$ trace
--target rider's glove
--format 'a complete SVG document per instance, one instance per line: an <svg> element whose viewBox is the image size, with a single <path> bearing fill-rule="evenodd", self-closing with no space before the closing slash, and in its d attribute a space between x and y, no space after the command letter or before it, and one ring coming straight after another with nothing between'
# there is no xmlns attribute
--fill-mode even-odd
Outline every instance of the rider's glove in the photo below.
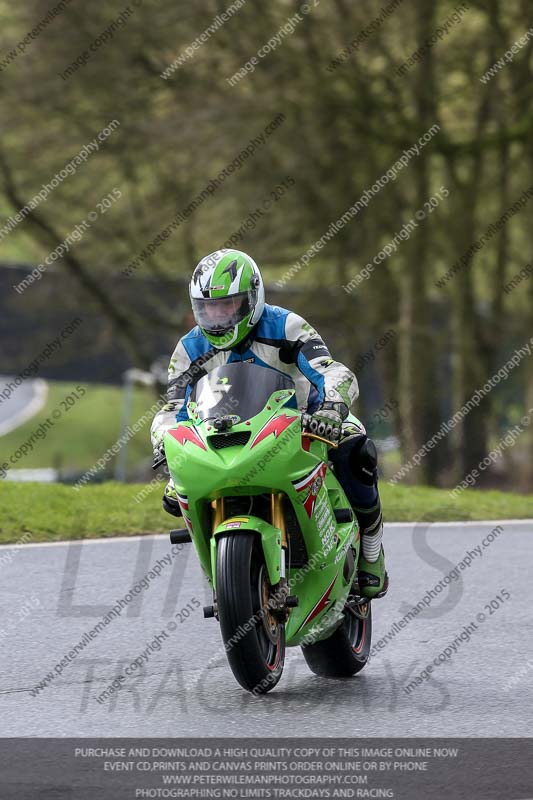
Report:
<svg viewBox="0 0 533 800"><path fill-rule="evenodd" d="M165 453L164 444L162 440L158 444L154 449L153 453L154 457L152 468L154 470L158 469L160 466L166 462L166 457Z"/></svg>
<svg viewBox="0 0 533 800"><path fill-rule="evenodd" d="M317 411L312 414L304 414L302 420L302 426L304 431L321 437L333 443L337 443L340 439L342 424L348 413L348 407L343 403L337 403L325 402Z"/></svg>

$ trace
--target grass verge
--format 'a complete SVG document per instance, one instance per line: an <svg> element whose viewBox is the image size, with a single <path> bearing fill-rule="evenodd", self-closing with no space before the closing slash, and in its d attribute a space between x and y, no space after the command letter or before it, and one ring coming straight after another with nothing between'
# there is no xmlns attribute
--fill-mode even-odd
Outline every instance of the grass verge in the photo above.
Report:
<svg viewBox="0 0 533 800"><path fill-rule="evenodd" d="M64 400L77 390L75 384L50 381L47 401L43 409L24 424L0 438L1 461L11 462L8 458L17 453L19 447L31 437L47 419L53 419L53 428L43 431L43 437L33 441L31 449L14 464L14 468L35 468L54 467L66 470L84 470L91 467L120 436L124 400L121 388L92 384L81 384L84 394L71 406L66 405ZM151 414L140 431L132 436L128 444L128 463L133 464L151 457L149 430L153 414ZM157 400L153 391L145 388L134 388L129 424L137 422ZM110 463L109 470L113 467L114 459Z"/></svg>
<svg viewBox="0 0 533 800"><path fill-rule="evenodd" d="M161 509L162 482L154 487L139 503L135 499L146 485L140 484L123 484L111 482L87 486L77 491L67 485L0 481L0 543L14 543L23 537L29 541L53 541L165 532L181 524L181 520L175 520ZM481 490L466 490L454 501L450 500L447 491L433 488L394 486L383 483L380 488L386 519L390 521L440 521L518 518L533 518L533 496Z"/></svg>
<svg viewBox="0 0 533 800"><path fill-rule="evenodd" d="M37 542L106 537L110 536L162 532L181 524L181 519L176 521L162 510L161 499L165 481L159 484L139 503L134 499L146 485L109 482L86 486L77 491L71 486L60 484L30 483L2 481L0 485L0 543L9 543L17 541L26 533L32 534L31 541Z"/></svg>

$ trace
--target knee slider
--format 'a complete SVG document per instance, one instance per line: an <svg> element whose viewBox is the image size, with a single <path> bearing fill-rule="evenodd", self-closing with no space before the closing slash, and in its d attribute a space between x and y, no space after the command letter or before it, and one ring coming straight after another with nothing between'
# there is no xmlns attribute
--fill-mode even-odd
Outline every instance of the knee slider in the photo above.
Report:
<svg viewBox="0 0 533 800"><path fill-rule="evenodd" d="M353 445L350 455L350 464L354 477L362 483L369 486L375 485L377 482L378 472L377 468L378 460L377 450L374 441L363 434Z"/></svg>

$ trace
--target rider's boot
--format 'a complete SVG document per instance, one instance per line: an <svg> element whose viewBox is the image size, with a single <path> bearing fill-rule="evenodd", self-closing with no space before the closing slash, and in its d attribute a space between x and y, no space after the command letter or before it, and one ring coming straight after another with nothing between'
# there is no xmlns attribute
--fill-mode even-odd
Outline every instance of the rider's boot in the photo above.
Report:
<svg viewBox="0 0 533 800"><path fill-rule="evenodd" d="M382 545L383 529L383 522L379 494L377 494L377 504L372 508L363 508L353 505L353 509L359 524L361 536L361 549L358 564L358 579L361 595L372 599L383 597L388 591L389 581L385 566L384 550Z"/></svg>

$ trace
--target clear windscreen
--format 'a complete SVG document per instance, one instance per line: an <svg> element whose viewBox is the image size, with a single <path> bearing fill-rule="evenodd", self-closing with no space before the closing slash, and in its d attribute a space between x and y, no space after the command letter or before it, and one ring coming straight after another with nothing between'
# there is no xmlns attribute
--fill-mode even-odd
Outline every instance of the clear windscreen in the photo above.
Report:
<svg viewBox="0 0 533 800"><path fill-rule="evenodd" d="M245 362L236 362L215 368L197 382L193 388L190 399L196 402L196 410L201 420L235 414L242 421L250 419L261 411L272 393L281 390L293 390L295 385L292 379L272 369Z"/></svg>

